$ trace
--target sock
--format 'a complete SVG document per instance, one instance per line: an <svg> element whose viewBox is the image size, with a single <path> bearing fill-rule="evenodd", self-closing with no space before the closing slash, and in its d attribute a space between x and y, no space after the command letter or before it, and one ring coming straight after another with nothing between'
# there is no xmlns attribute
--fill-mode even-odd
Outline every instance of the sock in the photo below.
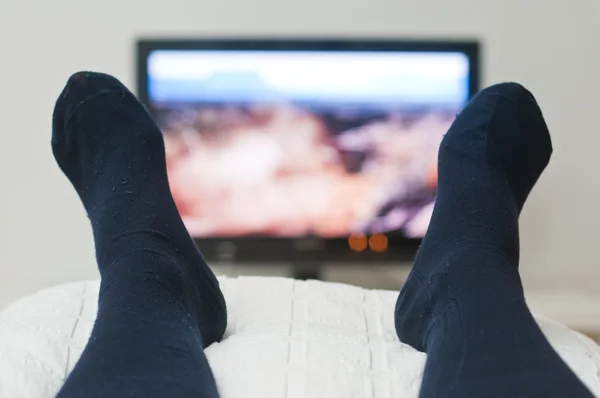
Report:
<svg viewBox="0 0 600 398"><path fill-rule="evenodd" d="M428 354L420 397L425 398L476 397L588 397L592 396L552 348L542 333L526 305L518 271L519 251L518 217L531 190L548 163L552 152L550 136L540 109L531 93L518 84L506 83L487 88L475 96L458 116L441 143L438 160L439 185L434 212L427 233L417 254L413 268L398 298L395 315L396 330L400 340Z"/></svg>
<svg viewBox="0 0 600 398"><path fill-rule="evenodd" d="M63 396L107 397L112 396L216 396L216 387L202 348L222 339L226 324L226 306L216 278L203 259L186 230L170 193L162 134L146 110L122 84L111 76L96 73L82 72L72 76L56 103L53 119L52 149L57 162L76 190L84 205L92 225L101 280L98 315L88 346L62 390Z"/></svg>

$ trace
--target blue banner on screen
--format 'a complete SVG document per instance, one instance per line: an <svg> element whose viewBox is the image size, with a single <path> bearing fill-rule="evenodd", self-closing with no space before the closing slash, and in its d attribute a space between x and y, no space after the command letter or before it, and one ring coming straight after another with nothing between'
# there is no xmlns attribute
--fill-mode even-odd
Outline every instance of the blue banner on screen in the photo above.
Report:
<svg viewBox="0 0 600 398"><path fill-rule="evenodd" d="M294 237L308 235L327 237L344 237L354 233L377 233L400 232L408 238L419 238L424 235L431 216L437 185L437 150L442 137L469 97L469 60L465 54L448 52L257 51L159 50L151 53L148 59L148 100L150 109L165 134L169 177L174 198L189 231L195 237L236 237L251 236Z"/></svg>

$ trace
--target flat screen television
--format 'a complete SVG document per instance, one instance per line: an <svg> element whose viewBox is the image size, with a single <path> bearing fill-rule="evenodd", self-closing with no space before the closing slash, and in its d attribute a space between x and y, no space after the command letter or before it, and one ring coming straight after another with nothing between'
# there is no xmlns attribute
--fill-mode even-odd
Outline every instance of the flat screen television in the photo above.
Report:
<svg viewBox="0 0 600 398"><path fill-rule="evenodd" d="M175 202L190 233L207 259L235 260L245 262L322 262L367 263L412 259L427 228L435 199L437 180L437 152L441 139L457 114L479 87L478 46L476 42L454 42L371 40L139 40L137 48L137 93L164 133L169 179Z"/></svg>

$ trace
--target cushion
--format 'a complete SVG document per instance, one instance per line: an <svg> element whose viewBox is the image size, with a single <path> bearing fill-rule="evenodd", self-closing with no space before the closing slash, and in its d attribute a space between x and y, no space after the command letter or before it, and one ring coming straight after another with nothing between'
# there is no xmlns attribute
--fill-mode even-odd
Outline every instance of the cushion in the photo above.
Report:
<svg viewBox="0 0 600 398"><path fill-rule="evenodd" d="M223 341L206 349L222 398L301 398L417 398L426 355L398 341L394 331L393 312L397 292L369 290L347 285L315 281L306 282L283 278L241 277L219 279L228 304L229 324ZM0 396L4 398L49 398L54 396L79 357L91 332L97 308L99 281L86 281L50 288L16 302L0 314ZM600 396L600 348L588 338L548 319L537 316L538 322L556 350L594 393Z"/></svg>

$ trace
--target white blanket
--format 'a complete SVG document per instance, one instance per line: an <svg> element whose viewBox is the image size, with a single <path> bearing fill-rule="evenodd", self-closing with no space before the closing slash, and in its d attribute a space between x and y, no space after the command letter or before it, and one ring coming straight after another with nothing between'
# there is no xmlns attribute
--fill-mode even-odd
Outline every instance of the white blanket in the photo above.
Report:
<svg viewBox="0 0 600 398"><path fill-rule="evenodd" d="M312 281L302 282L289 279L256 277L252 278L221 278L221 284L228 304L229 324L224 341L207 348L207 354L223 398L417 398L426 355L398 342L393 325L393 310L397 292L375 291L345 285ZM97 307L98 282L81 282L48 289L19 301L0 314L0 398L46 398L53 397L78 359L90 334ZM593 392L600 397L600 348L589 339L547 319L538 317L539 323L557 351Z"/></svg>

